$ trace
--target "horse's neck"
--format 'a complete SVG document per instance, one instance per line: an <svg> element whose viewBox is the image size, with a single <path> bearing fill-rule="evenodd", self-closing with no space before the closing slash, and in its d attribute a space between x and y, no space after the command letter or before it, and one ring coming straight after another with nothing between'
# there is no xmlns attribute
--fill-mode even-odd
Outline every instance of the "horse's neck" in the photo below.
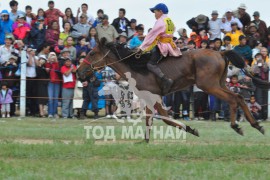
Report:
<svg viewBox="0 0 270 180"><path fill-rule="evenodd" d="M108 62L111 63L115 63L109 66L111 67L111 68L122 77L126 77L124 73L129 72L131 73L134 78L138 73L134 71L129 67L127 66L129 65L126 65L120 62L115 62L115 61L113 62Z"/></svg>

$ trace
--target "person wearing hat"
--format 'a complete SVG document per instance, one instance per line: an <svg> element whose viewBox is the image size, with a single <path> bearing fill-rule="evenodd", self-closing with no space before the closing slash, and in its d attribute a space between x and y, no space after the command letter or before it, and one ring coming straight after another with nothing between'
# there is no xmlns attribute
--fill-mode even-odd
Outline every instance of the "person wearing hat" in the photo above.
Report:
<svg viewBox="0 0 270 180"><path fill-rule="evenodd" d="M130 27L128 27L128 38L130 39L134 38L133 37L136 33L137 20L135 19L131 19L130 22Z"/></svg>
<svg viewBox="0 0 270 180"><path fill-rule="evenodd" d="M232 28L231 24L232 22L236 22L237 23L237 27L241 30L243 29L243 25L238 18L234 17L231 9L226 9L225 20L226 21L222 22L221 27L221 31L225 34L231 32Z"/></svg>
<svg viewBox="0 0 270 180"><path fill-rule="evenodd" d="M245 35L240 35L239 38L239 45L235 46L234 51L238 52L241 56L242 54L242 58L243 56L244 58L248 63L250 65L252 61L252 48L251 50L250 46L247 45L247 39Z"/></svg>
<svg viewBox="0 0 270 180"><path fill-rule="evenodd" d="M9 33L12 33L13 32L12 25L13 25L13 21L9 18L9 14L7 10L2 10L1 13L0 28L0 45L3 45L5 42L5 35Z"/></svg>
<svg viewBox="0 0 270 180"><path fill-rule="evenodd" d="M14 22L16 22L17 19L20 14L26 15L24 14L26 13L20 10L18 10L18 5L19 5L17 1L13 0L12 1L11 0L9 4L11 9L11 10L9 14L9 18Z"/></svg>
<svg viewBox="0 0 270 180"><path fill-rule="evenodd" d="M257 41L261 41L261 37L259 33L258 32L257 25L256 27L255 23L250 23L250 24L247 29L246 33L247 41L248 41L247 44L252 48L254 48Z"/></svg>
<svg viewBox="0 0 270 180"><path fill-rule="evenodd" d="M121 32L123 33L119 34L118 41L119 44L123 44L123 45L127 43L127 38L128 38L126 33L125 32Z"/></svg>
<svg viewBox="0 0 270 180"><path fill-rule="evenodd" d="M87 20L88 16L85 14L81 14L79 22L73 26L73 30L70 35L71 36L75 39L76 43L77 41L77 39L81 36L85 37L85 39L88 35L89 31L91 27L87 22Z"/></svg>
<svg viewBox="0 0 270 180"><path fill-rule="evenodd" d="M186 23L190 29L194 32L196 32L199 36L199 32L202 30L206 30L207 33L208 31L208 24L209 18L206 16L202 14L198 15L198 16L191 19L186 22Z"/></svg>
<svg viewBox="0 0 270 180"><path fill-rule="evenodd" d="M209 20L208 24L209 30L208 32L210 37L208 38L211 40L213 40L217 38L221 38L221 27L220 29L221 23L222 23L220 18L218 18L218 11L214 10L213 10L211 14L212 18Z"/></svg>
<svg viewBox="0 0 270 180"><path fill-rule="evenodd" d="M140 26L136 26L136 33L137 35L132 38L129 44L130 49L134 49L140 46L142 43L145 37L144 34L144 28Z"/></svg>
<svg viewBox="0 0 270 180"><path fill-rule="evenodd" d="M119 36L118 33L113 25L110 25L108 19L109 19L108 15L104 14L102 18L102 23L97 25L96 30L97 30L98 38L100 41L102 38L106 38L107 42L116 42L117 37Z"/></svg>
<svg viewBox="0 0 270 180"><path fill-rule="evenodd" d="M31 27L30 26L25 20L25 15L21 14L18 17L17 21L12 25L13 32L13 36L14 35L16 39L23 40L27 35L30 31Z"/></svg>
<svg viewBox="0 0 270 180"><path fill-rule="evenodd" d="M76 71L77 69L75 65L73 63L72 65L72 60L70 58L66 58L65 61L64 65L61 67L61 71L63 78L62 87L62 99L63 97L62 104L62 117L65 118L73 118L73 104L74 90L76 83Z"/></svg>
<svg viewBox="0 0 270 180"><path fill-rule="evenodd" d="M59 67L62 67L64 64L66 59L69 58L70 58L70 50L67 49L67 48L63 48L65 49L61 50L60 56L58 60L59 62Z"/></svg>
<svg viewBox="0 0 270 180"><path fill-rule="evenodd" d="M242 35L244 35L242 31L238 30L238 23L233 21L231 23L231 31L225 34L227 35L224 36L229 36L231 39L231 43L234 47L235 46L239 45L240 41L239 43L239 37Z"/></svg>
<svg viewBox="0 0 270 180"><path fill-rule="evenodd" d="M65 18L66 18L64 13L63 13L58 9L54 7L55 5L54 1L49 1L48 4L49 9L45 11L45 14L49 23L50 23L48 28L52 28L50 26L52 25L51 22L54 21L58 22L59 25L59 19L60 17L64 19ZM58 31L60 28L61 27L58 27Z"/></svg>
<svg viewBox="0 0 270 180"><path fill-rule="evenodd" d="M250 23L251 22L251 18L250 16L246 11L247 8L245 4L241 3L239 7L238 8L239 19L243 25L244 29L243 27L243 30L247 30L246 29Z"/></svg>
<svg viewBox="0 0 270 180"><path fill-rule="evenodd" d="M9 60L9 58L14 50L14 48L12 44L13 44L14 38L12 34L6 34L5 39L5 44L1 46L0 47L0 64L3 64Z"/></svg>
<svg viewBox="0 0 270 180"><path fill-rule="evenodd" d="M257 11L256 10L253 14L254 20L251 22L254 23L256 25L259 35L260 33L262 43L265 45L267 44L268 34L270 34L270 33L268 33L267 27L265 21L261 20L260 17L260 13Z"/></svg>
<svg viewBox="0 0 270 180"><path fill-rule="evenodd" d="M155 74L161 81L162 83L161 87L162 91L163 94L167 94L173 84L173 80L166 76L157 65L159 60L164 56L165 57L169 55L169 56L173 56L177 57L182 55L180 51L173 40L173 34L175 30L175 27L173 22L167 15L169 11L167 6L162 3L160 3L155 6L156 7L150 8L150 11L154 13L157 20L154 26L151 31L147 34L142 44L139 48L142 52L147 52L151 51L152 53L150 60L149 62L148 60L147 66L148 70Z"/></svg>
<svg viewBox="0 0 270 180"><path fill-rule="evenodd" d="M113 20L112 24L115 28L116 30L119 34L123 32L129 33L128 32L128 26L130 26L130 21L125 17L126 11L124 8L120 8L119 11L119 17ZM128 33L127 35L129 35Z"/></svg>
<svg viewBox="0 0 270 180"><path fill-rule="evenodd" d="M45 44L46 28L46 27L44 23L44 19L41 15L37 20L34 25L30 31L30 34L29 39L32 46L33 44L34 48L39 49L44 42Z"/></svg>
<svg viewBox="0 0 270 180"><path fill-rule="evenodd" d="M39 116L43 118L45 117L44 106L47 105L48 101L48 81L44 81L44 79L49 79L49 75L46 69L45 70L45 65L47 61L47 57L44 55L40 55L37 62L36 71L36 75L37 73L36 79L41 79L36 81L35 80L36 86L37 94L36 94L38 106L39 106Z"/></svg>

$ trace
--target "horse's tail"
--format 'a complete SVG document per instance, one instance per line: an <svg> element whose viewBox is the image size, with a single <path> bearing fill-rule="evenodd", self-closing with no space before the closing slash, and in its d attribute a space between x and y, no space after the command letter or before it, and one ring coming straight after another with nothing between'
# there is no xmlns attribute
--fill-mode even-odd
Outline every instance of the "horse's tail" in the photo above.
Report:
<svg viewBox="0 0 270 180"><path fill-rule="evenodd" d="M221 55L224 57L225 61L230 62L235 66L240 69L243 73L251 78L256 87L258 87L264 89L270 89L270 83L266 81L260 79L251 74L247 68L246 69L245 61L242 56L235 51L234 50L231 50L227 51L221 52Z"/></svg>

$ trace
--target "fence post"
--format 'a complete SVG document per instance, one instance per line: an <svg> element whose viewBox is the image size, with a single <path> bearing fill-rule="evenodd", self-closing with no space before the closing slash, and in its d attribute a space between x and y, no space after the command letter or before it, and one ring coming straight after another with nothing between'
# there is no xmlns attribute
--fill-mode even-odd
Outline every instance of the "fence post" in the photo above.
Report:
<svg viewBox="0 0 270 180"><path fill-rule="evenodd" d="M25 117L26 109L26 63L27 61L26 52L24 49L21 53L21 69L20 90L20 117Z"/></svg>

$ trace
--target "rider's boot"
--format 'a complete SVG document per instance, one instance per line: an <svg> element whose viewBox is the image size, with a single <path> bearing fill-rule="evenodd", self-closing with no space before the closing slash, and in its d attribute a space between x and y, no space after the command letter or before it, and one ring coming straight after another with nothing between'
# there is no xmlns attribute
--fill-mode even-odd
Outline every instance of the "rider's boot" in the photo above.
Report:
<svg viewBox="0 0 270 180"><path fill-rule="evenodd" d="M164 75L161 79L162 83L162 89L163 95L166 95L168 93L172 86L174 81L172 79L168 78Z"/></svg>

